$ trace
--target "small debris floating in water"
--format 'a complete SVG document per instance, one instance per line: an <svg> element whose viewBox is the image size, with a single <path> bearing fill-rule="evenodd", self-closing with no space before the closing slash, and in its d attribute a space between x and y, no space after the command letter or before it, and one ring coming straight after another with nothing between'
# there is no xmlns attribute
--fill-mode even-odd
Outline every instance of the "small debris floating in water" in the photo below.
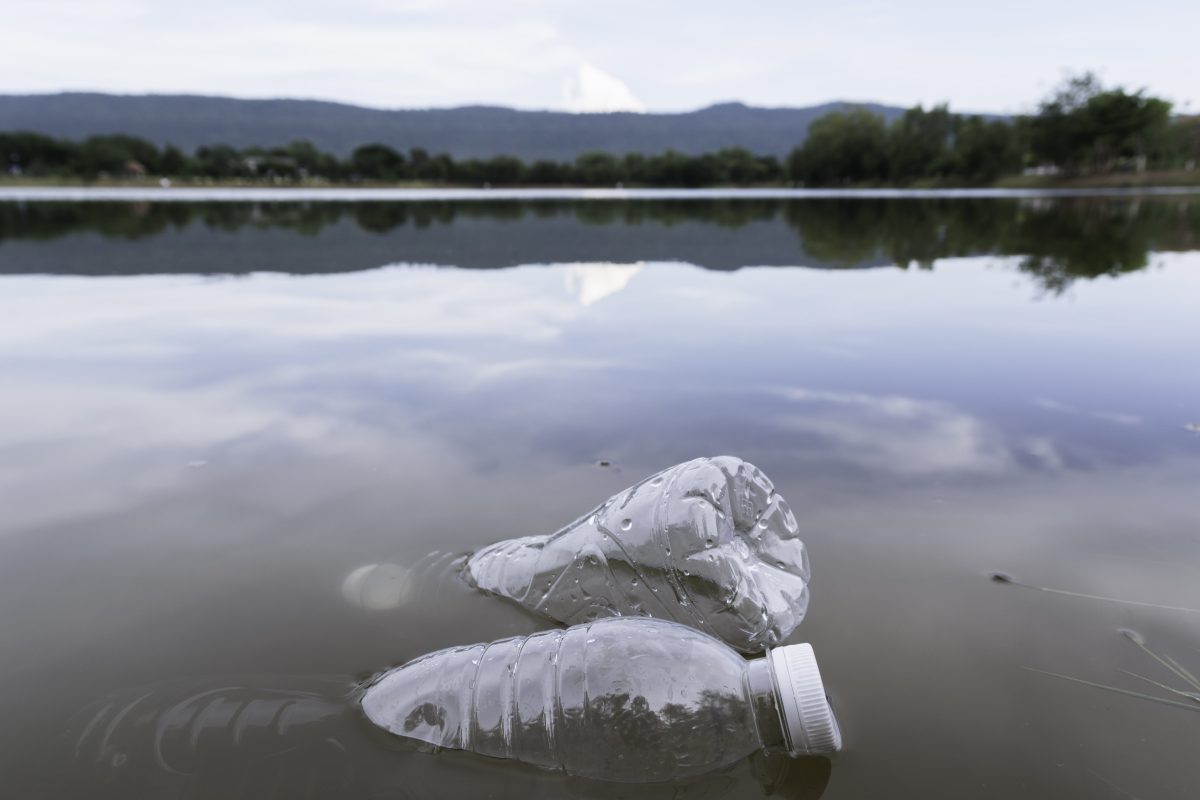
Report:
<svg viewBox="0 0 1200 800"><path fill-rule="evenodd" d="M1011 585L1042 592L1078 598L1095 600L1133 606L1155 608L1163 610L1191 613L1200 613L1200 608L1167 605L1153 602L1132 600L1108 596L1090 594L1055 588L1039 586L1023 582L1006 573L1000 572L992 572L988 574L990 580L996 583Z"/></svg>

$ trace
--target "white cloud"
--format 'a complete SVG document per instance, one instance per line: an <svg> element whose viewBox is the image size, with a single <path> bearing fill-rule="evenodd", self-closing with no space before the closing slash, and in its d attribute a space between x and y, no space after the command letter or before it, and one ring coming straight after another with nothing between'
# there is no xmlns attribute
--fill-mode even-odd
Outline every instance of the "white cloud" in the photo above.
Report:
<svg viewBox="0 0 1200 800"><path fill-rule="evenodd" d="M566 109L573 112L608 112L625 111L644 112L647 108L620 79L588 63L579 64L575 74L564 83L564 93L563 104Z"/></svg>
<svg viewBox="0 0 1200 800"><path fill-rule="evenodd" d="M823 458L836 459L866 470L910 477L921 477L943 474L997 474L1013 472L1020 460L1030 460L1052 470L1062 469L1065 462L1055 443L1047 437L1033 437L1012 441L993 425L948 403L902 396L787 388L779 392L799 409L780 418L780 427L830 446L819 448Z"/></svg>

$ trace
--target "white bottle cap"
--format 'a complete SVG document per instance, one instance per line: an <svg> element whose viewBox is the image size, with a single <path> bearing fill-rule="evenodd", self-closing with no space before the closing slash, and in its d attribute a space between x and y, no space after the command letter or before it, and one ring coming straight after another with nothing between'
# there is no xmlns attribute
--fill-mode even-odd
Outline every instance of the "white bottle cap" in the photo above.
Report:
<svg viewBox="0 0 1200 800"><path fill-rule="evenodd" d="M779 647L769 651L768 656L779 698L781 715L793 756L810 755L835 752L841 749L842 741L840 729L826 696L820 674L811 645L805 643Z"/></svg>

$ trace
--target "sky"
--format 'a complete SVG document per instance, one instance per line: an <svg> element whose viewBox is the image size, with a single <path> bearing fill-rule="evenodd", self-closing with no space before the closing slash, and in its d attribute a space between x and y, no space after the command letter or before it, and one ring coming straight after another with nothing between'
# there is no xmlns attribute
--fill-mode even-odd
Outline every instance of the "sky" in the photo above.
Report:
<svg viewBox="0 0 1200 800"><path fill-rule="evenodd" d="M77 90L326 99L384 108L444 107L476 104L577 111L683 111L734 100L762 106L805 106L832 100L875 101L904 106L948 102L956 110L1011 113L1029 110L1068 73L1094 69L1106 84L1142 88L1173 101L1180 110L1200 112L1200 1L1148 0L1137 4L1099 0L1013 0L983 4L949 0L741 3L664 0L250 0L0 0L0 93L35 93Z"/></svg>

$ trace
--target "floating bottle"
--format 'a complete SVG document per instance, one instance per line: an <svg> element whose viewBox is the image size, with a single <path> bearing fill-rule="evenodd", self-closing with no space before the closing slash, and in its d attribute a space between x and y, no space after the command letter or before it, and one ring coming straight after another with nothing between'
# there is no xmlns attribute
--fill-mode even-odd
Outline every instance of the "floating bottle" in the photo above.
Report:
<svg viewBox="0 0 1200 800"><path fill-rule="evenodd" d="M467 577L479 589L511 599L532 611L569 626L610 616L644 616L673 620L711 634L745 653L759 652L784 640L802 620L808 605L809 564L793 513L765 475L751 464L733 456L695 459L659 472L615 496L554 534L519 538L493 544L473 554L467 562Z"/></svg>
<svg viewBox="0 0 1200 800"><path fill-rule="evenodd" d="M722 769L758 751L808 755L839 750L842 737L826 697L811 646L803 644L775 648L764 658L747 661L729 646L692 628L660 619L618 618L432 653L383 674L366 687L359 702L373 724L394 734L439 746L514 760L591 779L626 782L674 781Z"/></svg>

